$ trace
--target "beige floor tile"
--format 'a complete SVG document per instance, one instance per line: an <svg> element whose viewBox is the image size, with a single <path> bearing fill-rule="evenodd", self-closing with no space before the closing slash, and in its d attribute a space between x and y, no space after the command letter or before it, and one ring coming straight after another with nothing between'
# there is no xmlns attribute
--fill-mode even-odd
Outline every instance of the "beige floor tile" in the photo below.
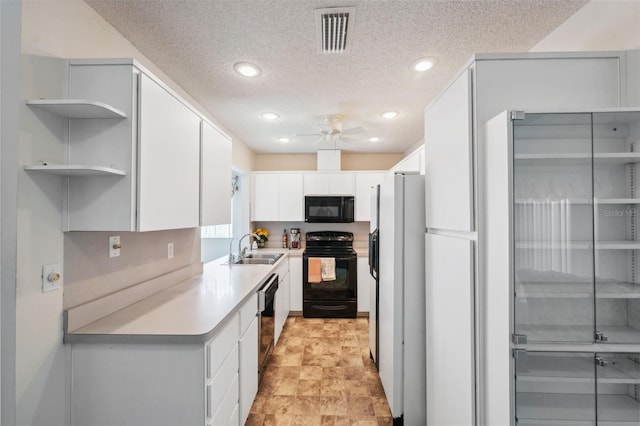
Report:
<svg viewBox="0 0 640 426"><path fill-rule="evenodd" d="M392 426L393 422L377 371L369 356L368 341L368 322L367 318L349 319L308 319L300 317L289 317L264 375L249 418L245 426L263 425L268 426L370 426L377 425Z"/></svg>

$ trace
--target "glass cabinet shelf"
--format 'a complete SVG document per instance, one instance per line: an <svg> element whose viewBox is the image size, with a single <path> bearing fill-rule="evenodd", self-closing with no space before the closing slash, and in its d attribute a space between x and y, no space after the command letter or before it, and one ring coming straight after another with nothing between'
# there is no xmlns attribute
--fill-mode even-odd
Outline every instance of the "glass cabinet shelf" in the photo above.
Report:
<svg viewBox="0 0 640 426"><path fill-rule="evenodd" d="M595 397L591 394L528 393L519 393L516 398L518 417L518 425L557 425L570 424L565 421L585 421L584 425L595 425L594 413ZM624 422L633 425L638 425L638 414L639 402L627 395L598 395L598 401L599 405L598 416L605 420L598 420L598 425L619 425ZM573 426L577 423L569 423Z"/></svg>
<svg viewBox="0 0 640 426"><path fill-rule="evenodd" d="M594 288L593 283L587 282L580 283L574 282L518 282L516 289L516 299L535 298L590 298L594 297ZM623 299L640 298L640 285L624 282L598 282L595 286L595 297L598 299Z"/></svg>
<svg viewBox="0 0 640 426"><path fill-rule="evenodd" d="M594 248L593 241L589 240L590 241L516 241L515 246L516 249L583 249L590 250ZM595 249L600 250L635 250L640 249L640 241L630 240L616 240L612 241L595 241Z"/></svg>
<svg viewBox="0 0 640 426"><path fill-rule="evenodd" d="M559 342L572 343L590 343L594 340L587 341L586 339L576 339L576 336L593 336L594 330L593 325L563 325L559 324L549 325L538 325L524 324L518 326L516 333L526 335L529 342L544 343L555 343ZM627 326L598 325L598 331L607 337L609 342L614 343L619 343L640 341L640 330Z"/></svg>
<svg viewBox="0 0 640 426"><path fill-rule="evenodd" d="M537 153L533 154L514 154L514 164L518 166L535 165L587 165L591 163L592 153ZM593 160L595 164L610 164L612 165L640 163L640 153L636 152L622 152L618 153L593 153Z"/></svg>

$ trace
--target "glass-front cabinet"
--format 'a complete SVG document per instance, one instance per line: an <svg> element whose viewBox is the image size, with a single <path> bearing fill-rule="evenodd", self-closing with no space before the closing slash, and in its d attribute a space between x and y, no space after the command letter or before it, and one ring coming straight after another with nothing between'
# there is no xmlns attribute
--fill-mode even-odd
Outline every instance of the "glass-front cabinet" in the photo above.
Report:
<svg viewBox="0 0 640 426"><path fill-rule="evenodd" d="M516 422L518 426L548 425L581 426L603 425L610 426L628 426L640 424L640 403L638 399L640 380L640 360L637 353L582 353L560 352L531 352L519 351L516 360L515 408Z"/></svg>
<svg viewBox="0 0 640 426"><path fill-rule="evenodd" d="M520 337L520 342L535 343L617 343L640 344L640 289L638 257L640 253L640 231L638 217L640 210L640 110L579 113L513 113L513 217L514 297L513 312L514 334Z"/></svg>

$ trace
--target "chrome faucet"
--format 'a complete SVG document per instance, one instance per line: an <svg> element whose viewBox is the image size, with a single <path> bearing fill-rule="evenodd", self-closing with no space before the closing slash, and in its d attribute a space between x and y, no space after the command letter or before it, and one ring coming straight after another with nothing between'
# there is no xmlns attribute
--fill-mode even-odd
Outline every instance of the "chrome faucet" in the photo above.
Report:
<svg viewBox="0 0 640 426"><path fill-rule="evenodd" d="M233 264L235 260L234 257L232 249L233 245L233 241L238 238L233 237L232 236L230 240L229 251L228 262L229 264Z"/></svg>
<svg viewBox="0 0 640 426"><path fill-rule="evenodd" d="M244 250L242 247L242 241L245 237L249 236L253 236L256 240L259 240L260 238L257 234L253 233L247 233L240 237L238 244L238 250L239 258L240 260L244 259L246 247Z"/></svg>

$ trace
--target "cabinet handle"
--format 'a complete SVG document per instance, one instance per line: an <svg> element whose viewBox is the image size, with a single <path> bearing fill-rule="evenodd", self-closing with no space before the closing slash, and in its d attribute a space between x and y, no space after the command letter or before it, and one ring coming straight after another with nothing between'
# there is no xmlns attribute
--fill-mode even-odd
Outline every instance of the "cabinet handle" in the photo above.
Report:
<svg viewBox="0 0 640 426"><path fill-rule="evenodd" d="M607 367L609 363L607 361L600 357L596 357L595 360L596 365L602 367Z"/></svg>
<svg viewBox="0 0 640 426"><path fill-rule="evenodd" d="M211 385L207 385L206 390L206 417L209 418L211 417Z"/></svg>

